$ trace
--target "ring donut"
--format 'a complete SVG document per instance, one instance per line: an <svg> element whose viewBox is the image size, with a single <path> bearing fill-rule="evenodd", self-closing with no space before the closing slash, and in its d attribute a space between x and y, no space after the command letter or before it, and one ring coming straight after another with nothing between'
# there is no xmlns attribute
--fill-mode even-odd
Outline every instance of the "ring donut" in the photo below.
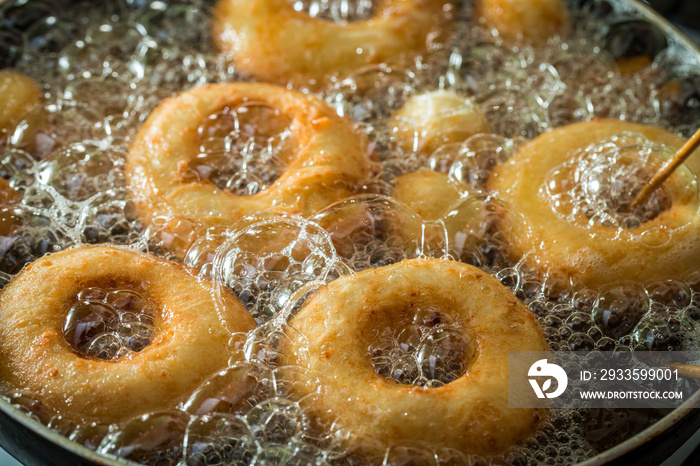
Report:
<svg viewBox="0 0 700 466"><path fill-rule="evenodd" d="M215 44L220 50L231 53L239 70L263 80L283 84L289 83L318 84L328 81L333 74L344 77L368 65L381 64L396 65L425 51L428 42L446 19L449 3L445 0L384 0L380 2L376 12L371 19L341 24L312 17L305 13L296 11L289 0L220 0L214 9L213 34Z"/></svg>
<svg viewBox="0 0 700 466"><path fill-rule="evenodd" d="M697 180L688 181L690 189L686 189L684 178L677 172L663 186L670 205L656 216L643 222L634 228L623 228L592 221L580 214L574 220L557 212L546 193L555 173L561 173L565 181L575 188L574 171L567 164L579 159L583 149L601 144L612 144L610 138L628 132L642 135L652 142L664 144L675 149L682 146L683 139L660 128L616 120L597 120L562 127L543 134L522 147L508 162L496 168L487 186L498 193L512 208L506 212L502 231L514 261L524 256L529 267L542 271L557 272L595 288L614 281L631 280L638 282L666 279L683 279L700 264L700 205L697 198ZM689 158L687 172L700 173L700 152ZM618 142L615 147L625 147L628 142Z"/></svg>
<svg viewBox="0 0 700 466"><path fill-rule="evenodd" d="M91 247L85 246L46 256L29 265L0 292L0 384L12 390L28 390L37 394L44 405L60 414L113 423L147 412L173 408L193 391L206 377L228 366L228 342L231 332L247 332L256 324L238 300L227 294L218 309L212 302L210 284L200 281L180 266L136 251L104 246ZM140 351L111 360L103 360L79 354L67 340L62 329L69 310L80 292L91 287L137 290L149 300L154 310L154 333L151 343Z"/></svg>
<svg viewBox="0 0 700 466"><path fill-rule="evenodd" d="M546 412L539 409L508 409L508 351L549 351L548 346L534 315L497 280L479 269L459 262L435 259L409 259L399 263L339 278L317 292L288 323L295 332L288 332L289 341L282 347L283 363L308 368L308 371L292 371L300 397L315 395L309 409L312 416L338 429L348 448L369 456L382 456L388 446L424 443L434 448L451 448L467 454L494 455L523 440L534 431ZM398 326L415 306L436 308L453 319L476 343L465 373L451 382L436 388L425 388L397 382L379 375L373 367L369 348L383 331Z"/></svg>
<svg viewBox="0 0 700 466"><path fill-rule="evenodd" d="M546 42L549 37L565 34L569 27L569 21L567 9L562 0L477 0L474 7L476 19L489 27L496 29L501 36L509 40L522 40L536 44Z"/></svg>
<svg viewBox="0 0 700 466"><path fill-rule="evenodd" d="M144 216L177 215L197 219L207 226L231 225L244 216L260 211L271 210L303 215L308 215L352 193L356 185L364 179L370 169L363 140L354 132L353 127L319 99L273 85L244 83L233 83L199 87L162 102L154 111L137 134L127 156L125 167L128 180L135 196L152 201L145 209ZM291 120L293 149L289 152L285 171L270 187L252 195L242 196L218 188L208 181L193 181L182 176L198 154L198 127L210 116L223 109L239 106L251 102L258 103L279 111Z"/></svg>

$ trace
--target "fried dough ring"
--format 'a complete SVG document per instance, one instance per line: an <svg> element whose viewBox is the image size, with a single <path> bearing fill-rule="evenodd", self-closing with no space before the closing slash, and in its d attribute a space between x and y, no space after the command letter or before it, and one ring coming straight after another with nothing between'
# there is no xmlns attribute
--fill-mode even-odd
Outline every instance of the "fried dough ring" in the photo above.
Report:
<svg viewBox="0 0 700 466"><path fill-rule="evenodd" d="M577 152L594 143L623 132L641 133L650 140L678 148L684 143L683 139L660 128L616 120L596 120L562 127L543 134L524 146L506 163L496 168L487 186L497 192L513 209L505 214L502 231L514 261L524 256L528 265L542 272L557 272L596 288L613 281L626 280L641 282L665 279L683 279L700 264L700 214L697 200L678 190L670 179L665 185L672 191L672 207L635 229L623 230L598 224L593 227L584 227L570 222L553 211L546 198L539 193L549 172L575 156ZM656 232L672 231L671 240L662 245L646 245L639 236L649 230ZM700 174L700 150L688 159L688 166L695 174Z"/></svg>
<svg viewBox="0 0 700 466"><path fill-rule="evenodd" d="M497 30L499 35L509 40L523 40L531 43L538 44L546 42L549 37L563 34L569 29L569 21L567 9L562 0L477 0L475 4L475 17L481 22L488 26Z"/></svg>
<svg viewBox="0 0 700 466"><path fill-rule="evenodd" d="M227 293L219 309L213 304L210 284L200 281L180 266L136 251L106 246L85 246L46 256L29 265L0 292L0 383L14 390L29 390L37 394L43 403L61 415L74 415L107 423L118 422L146 412L172 408L195 389L206 377L228 366L228 341L232 331L246 332L255 326L253 319L240 302ZM62 324L79 291L91 286L109 287L119 286L136 288L151 301L156 309L154 338L144 350L110 361L85 358L75 353L63 337Z"/></svg>
<svg viewBox="0 0 700 466"><path fill-rule="evenodd" d="M447 0L382 0L374 17L370 19L342 24L311 17L305 13L295 11L289 0L220 0L214 9L213 34L215 44L220 50L233 53L237 69L263 80L284 84L291 82L307 84L321 84L336 74L344 77L368 65L381 64L396 65L425 51L430 37L446 19Z"/></svg>
<svg viewBox="0 0 700 466"><path fill-rule="evenodd" d="M337 427L348 447L368 456L381 456L388 446L424 443L436 449L443 447L452 448L467 454L492 455L499 453L530 435L546 413L542 409L508 409L508 351L549 351L548 345L532 313L498 281L479 269L459 262L435 259L409 259L399 263L339 278L317 292L288 323L297 331L288 333L289 341L281 350L285 364L308 366L308 371L296 371L298 396L303 397L317 393L309 407L311 415ZM368 348L379 333L405 319L413 306L436 307L454 319L476 341L476 353L465 375L443 386L429 389L401 384L378 375L373 368Z"/></svg>
<svg viewBox="0 0 700 466"><path fill-rule="evenodd" d="M356 184L363 180L370 168L363 141L350 125L319 99L273 85L244 83L207 85L187 91L174 98L164 100L154 111L137 134L126 158L126 173L132 190L138 197L152 200L152 205L143 206L145 217L164 214L196 218L207 226L231 225L244 216L258 211L271 210L307 215L351 194ZM198 127L210 115L227 107L234 107L249 102L260 103L279 110L292 120L294 152L287 162L286 170L272 186L254 195L240 196L220 189L208 182L188 181L179 176L198 153Z"/></svg>

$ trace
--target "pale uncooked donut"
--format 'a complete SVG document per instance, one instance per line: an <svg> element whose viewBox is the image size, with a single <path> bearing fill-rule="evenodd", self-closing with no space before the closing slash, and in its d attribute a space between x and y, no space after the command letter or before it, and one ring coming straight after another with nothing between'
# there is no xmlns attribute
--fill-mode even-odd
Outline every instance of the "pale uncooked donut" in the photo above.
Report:
<svg viewBox="0 0 700 466"><path fill-rule="evenodd" d="M143 206L144 216L175 215L197 219L207 226L231 225L244 216L260 211L272 210L304 215L308 215L352 193L357 184L362 182L369 171L370 165L362 138L355 133L351 124L340 117L326 104L317 98L269 84L234 83L207 86L196 88L164 101L154 111L137 134L126 158L126 172L132 190L137 197L148 199L152 202ZM241 196L218 188L209 182L183 180L180 175L198 154L198 128L208 116L227 107L235 107L248 102L254 102L275 108L292 120L292 141L295 146L285 171L270 187L253 195Z"/></svg>
<svg viewBox="0 0 700 466"><path fill-rule="evenodd" d="M107 423L118 422L147 412L175 408L208 376L226 367L229 359L228 342L232 332L247 332L256 326L253 318L233 295L226 292L217 307L212 299L211 285L196 278L181 266L132 250L106 246L85 246L46 256L29 265L0 292L0 384L12 390L28 390L37 395L42 403L59 414ZM111 361L87 358L77 354L63 337L62 326L67 313L80 291L92 286L135 288L156 306L154 338L142 351Z"/></svg>
<svg viewBox="0 0 700 466"><path fill-rule="evenodd" d="M566 126L544 133L524 146L507 162L496 169L488 183L488 187L497 192L512 208L505 215L502 232L515 261L524 256L528 265L543 272L558 272L595 288L621 279L641 282L665 279L683 279L700 265L700 214L697 196L691 196L674 186L671 180L665 184L670 190L673 201L672 207L637 228L626 230L609 226L573 223L556 213L546 198L541 193L548 173L574 157L585 147L624 132L640 133L650 139L678 149L683 143L683 139L660 128L616 120L597 120ZM688 167L696 174L700 174L700 150L688 159ZM654 244L654 237L640 238L642 234L651 235L657 234L671 234L670 240L664 244Z"/></svg>
<svg viewBox="0 0 700 466"><path fill-rule="evenodd" d="M308 371L294 371L297 396L314 398L308 409L311 415L333 425L340 432L347 448L372 457L381 457L388 446L424 443L434 448L448 447L467 454L494 455L521 441L534 432L545 411L540 409L508 409L508 351L548 351L548 346L534 315L497 280L479 269L459 262L434 259L412 259L339 278L315 293L289 323L297 331L288 333L289 341L282 347L284 364L308 366ZM459 324L476 343L476 354L464 375L441 387L428 389L398 383L380 376L374 370L368 348L379 333L404 319L413 306L438 308Z"/></svg>
<svg viewBox="0 0 700 466"><path fill-rule="evenodd" d="M385 64L392 66L398 65L425 51L431 36L438 34L451 6L447 0L381 0L374 17L365 20L341 24L312 17L305 13L295 11L289 0L220 0L214 9L213 36L215 43L220 50L230 52L238 69L263 80L283 84L290 82L311 85L325 83L334 75L344 77L368 65Z"/></svg>

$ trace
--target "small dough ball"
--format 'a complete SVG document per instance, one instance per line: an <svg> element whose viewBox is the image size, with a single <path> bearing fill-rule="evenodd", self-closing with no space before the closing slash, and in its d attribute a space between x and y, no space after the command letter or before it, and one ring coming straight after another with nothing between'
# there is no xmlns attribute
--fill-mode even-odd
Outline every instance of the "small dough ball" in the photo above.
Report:
<svg viewBox="0 0 700 466"><path fill-rule="evenodd" d="M509 40L521 40L535 44L542 43L552 36L565 34L569 27L569 19L567 10L562 0L477 0L475 4L475 18L482 23L491 28L495 28L501 36Z"/></svg>
<svg viewBox="0 0 700 466"><path fill-rule="evenodd" d="M14 129L14 128L22 119L26 115L39 105L43 99L42 92L37 83L30 78L16 71L7 69L9 70L0 70L0 135L6 134Z"/></svg>
<svg viewBox="0 0 700 466"><path fill-rule="evenodd" d="M0 178L0 205L11 204L15 204L21 200L21 193L12 188L8 180Z"/></svg>
<svg viewBox="0 0 700 466"><path fill-rule="evenodd" d="M457 202L461 196L460 188L454 182L450 180L447 174L429 170L418 170L420 171L399 176L396 180L393 192L394 198L410 207L426 220L437 220L446 214L449 208Z"/></svg>
<svg viewBox="0 0 700 466"><path fill-rule="evenodd" d="M475 134L489 132L488 122L478 105L452 91L438 90L411 97L391 118L389 125L393 128L394 138L401 149L407 152L414 152L427 156L431 154L439 147L447 143L462 142Z"/></svg>
<svg viewBox="0 0 700 466"><path fill-rule="evenodd" d="M649 66L653 63L651 58L645 55L636 56L627 58L620 58L616 60L620 75L625 76L631 75L640 71L645 68Z"/></svg>
<svg viewBox="0 0 700 466"><path fill-rule="evenodd" d="M470 194L465 186L449 178L446 174L429 170L419 170L419 171L398 177L392 194L395 199L405 204L416 212L427 222L441 221L443 227L436 229L427 228L423 231L425 248L429 251L452 255L456 259L467 262L473 257L487 232L502 215L500 206L492 200L487 200L483 196Z"/></svg>

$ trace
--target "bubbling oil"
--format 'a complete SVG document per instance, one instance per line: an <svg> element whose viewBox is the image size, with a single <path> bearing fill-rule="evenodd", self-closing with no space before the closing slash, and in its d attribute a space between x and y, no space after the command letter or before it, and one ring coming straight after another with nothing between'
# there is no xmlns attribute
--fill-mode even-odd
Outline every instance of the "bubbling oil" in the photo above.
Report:
<svg viewBox="0 0 700 466"><path fill-rule="evenodd" d="M210 116L198 129L200 148L200 154L188 164L183 180L208 181L219 187L238 195L253 195L266 189L276 181L286 169L286 154L289 150L291 131L291 122L289 118L280 114L280 111L261 104L247 103L234 108L226 108Z"/></svg>
<svg viewBox="0 0 700 466"><path fill-rule="evenodd" d="M449 383L464 375L476 352L475 343L466 331L460 328L448 314L436 308L412 308L405 320L390 328L382 329L369 349L372 364L377 374L388 379L392 379L398 383L428 388L436 388Z"/></svg>
<svg viewBox="0 0 700 466"><path fill-rule="evenodd" d="M550 128L602 116L654 124L687 135L700 124L696 93L700 64L676 46L649 49L650 65L629 71L618 60L624 53L604 47L613 32L616 38L639 34L615 8L603 9L604 2L588 2L586 9L572 11L574 30L567 38L551 38L544 47L514 46L471 22L471 2L461 3L442 40L431 43L427 53L402 68L378 64L336 81L316 93L367 137L377 168L357 197L342 200L307 218L261 212L234 225L205 229L193 218L159 217L146 224L138 217L138 200L125 188L124 159L136 131L160 101L196 85L244 80L227 57L212 50L209 26L211 3L203 0L76 2L68 10L49 0L5 1L0 9L0 64L14 67L41 83L46 101L0 141L0 174L21 197L2 208L4 228L0 237L0 282L4 284L36 257L77 244L114 242L180 261L235 292L260 323L251 333L231 335L231 366L206 380L171 411L148 413L119 425L87 424L43 406L39 393L5 392L12 405L74 441L105 455L116 455L147 464L362 464L362 460L342 448L330 426L319 426L306 414L305 401L294 399L294 372L304 372L302 367L279 367L280 347L289 328L285 322L315 290L339 276L421 255L452 258L477 265L495 276L529 307L540 323L553 350L602 351L637 349L695 349L700 343L700 271L686 282L616 283L590 290L570 278L528 270L525 263L512 263L497 229L500 202L483 187L493 168L507 161L522 143ZM199 129L199 153L179 175L242 195L253 195L269 187L284 171L293 147L289 122L274 109L252 102L212 114ZM658 420L665 412L572 409L553 412L531 440L494 458L480 458L418 445L389 446L384 464L447 462L478 464L574 464L615 445ZM467 331L448 320L446 311L421 308L366 349L381 375L428 389L451 381L465 372L473 347ZM492 132L438 148L433 154L417 154L393 141L390 117L410 96L439 89L454 91L482 108ZM654 164L617 172L616 155L598 146L580 158L576 169L589 181L570 197L586 219L629 228L661 213L668 204L661 191L639 211L619 216L630 197L609 196L619 175L647 179ZM81 337L76 344L95 357L136 354L150 338L152 312L128 310L125 322L108 297L117 290L90 291L74 308L68 337L97 335L91 344ZM459 201L441 218L427 222L409 208L390 197L396 177L422 169L435 170L466 186ZM341 24L372 18L379 4L371 0L290 0L296 12ZM115 353L89 350L100 334L118 334L132 322L141 327L132 343L121 341ZM643 151L664 152L640 140L633 142ZM85 320L86 309L100 319Z"/></svg>
<svg viewBox="0 0 700 466"><path fill-rule="evenodd" d="M133 352L140 352L150 344L155 332L155 318L153 306L144 296L135 291L127 289L106 290L98 287L91 287L81 291L65 317L63 328L63 335L69 346L82 357L106 360L115 360L128 355Z"/></svg>
<svg viewBox="0 0 700 466"><path fill-rule="evenodd" d="M656 218L662 213L670 209L673 202L673 195L665 185L656 190L640 205L633 205L636 196L651 178L675 152L662 144L654 144L642 135L622 133L584 148L581 153L550 172L540 190L541 195L545 196L553 211L567 219L571 224L592 226L596 224L619 229L633 230ZM697 197L697 182L694 175L683 166L678 173L686 171L690 179L680 187L691 198Z"/></svg>
<svg viewBox="0 0 700 466"><path fill-rule="evenodd" d="M327 20L342 24L344 23L369 19L374 15L376 6L375 2L371 0L289 0L295 11L301 12L307 14L311 17Z"/></svg>

